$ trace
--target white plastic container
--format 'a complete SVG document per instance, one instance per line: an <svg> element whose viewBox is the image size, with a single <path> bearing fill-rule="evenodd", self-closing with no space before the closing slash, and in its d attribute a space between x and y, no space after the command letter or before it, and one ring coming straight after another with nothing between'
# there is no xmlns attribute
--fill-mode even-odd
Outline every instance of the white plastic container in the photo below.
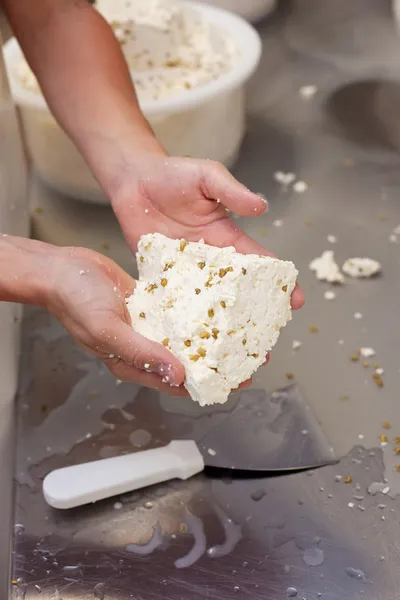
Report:
<svg viewBox="0 0 400 600"><path fill-rule="evenodd" d="M270 14L274 9L276 5L276 0L201 0L204 2L223 9L231 11L251 22L256 23Z"/></svg>
<svg viewBox="0 0 400 600"><path fill-rule="evenodd" d="M238 60L234 68L206 84L166 97L141 103L141 107L160 141L171 155L187 155L219 161L230 167L236 159L245 131L245 84L257 67L261 56L261 41L257 32L244 20L229 12L197 2L188 2L191 6L200 12L203 18L234 39L238 48ZM27 149L34 168L42 179L50 186L67 195L89 202L106 203L105 197L82 157L52 116L42 95L26 89L17 75L23 56L17 41L13 37L3 48L13 98L19 109Z"/></svg>

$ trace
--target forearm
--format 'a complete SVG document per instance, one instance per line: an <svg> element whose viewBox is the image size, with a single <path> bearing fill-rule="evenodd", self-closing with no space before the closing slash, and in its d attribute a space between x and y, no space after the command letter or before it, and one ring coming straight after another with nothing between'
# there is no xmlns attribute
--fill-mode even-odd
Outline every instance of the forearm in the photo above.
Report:
<svg viewBox="0 0 400 600"><path fill-rule="evenodd" d="M109 193L125 163L132 160L132 152L163 152L139 108L129 72L119 45L110 27L91 5L82 0L3 0L4 7L17 37L33 70L38 78L47 101L54 115L81 151L105 190Z"/></svg>
<svg viewBox="0 0 400 600"><path fill-rule="evenodd" d="M17 302L41 306L46 306L52 277L51 272L52 251L57 252L57 249L47 244L27 239L4 235L0 235L0 301Z"/></svg>

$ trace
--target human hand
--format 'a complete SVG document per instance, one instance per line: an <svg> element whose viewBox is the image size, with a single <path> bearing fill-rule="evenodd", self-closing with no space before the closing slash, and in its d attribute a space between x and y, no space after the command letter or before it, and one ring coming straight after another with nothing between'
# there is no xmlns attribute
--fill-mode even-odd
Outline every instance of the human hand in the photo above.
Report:
<svg viewBox="0 0 400 600"><path fill-rule="evenodd" d="M207 244L221 247L234 246L238 252L273 256L270 252L244 233L240 228L229 216L227 211L231 211L241 216L260 216L267 208L267 204L262 198L252 193L232 176L221 164L211 161L165 156L162 152L145 155L135 161L134 167L126 166L114 193L111 193L113 206L130 247L135 250L142 234L158 232L173 238L197 241L203 238ZM292 309L300 309L304 303L303 291L297 286L292 295Z"/></svg>
<svg viewBox="0 0 400 600"><path fill-rule="evenodd" d="M135 281L111 260L90 250L79 248L62 248L54 251L51 258L52 264L46 297L46 306L61 322L67 331L84 350L101 358L116 378L123 381L135 382L141 385L158 389L175 396L189 396L183 385L185 373L179 361L162 345L148 340L135 332L132 328L125 300L134 291Z"/></svg>

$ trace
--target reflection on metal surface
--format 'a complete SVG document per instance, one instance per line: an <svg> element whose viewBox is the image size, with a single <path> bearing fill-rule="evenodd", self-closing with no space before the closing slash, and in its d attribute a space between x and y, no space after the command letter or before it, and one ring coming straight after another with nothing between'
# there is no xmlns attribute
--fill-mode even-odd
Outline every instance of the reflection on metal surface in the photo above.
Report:
<svg viewBox="0 0 400 600"><path fill-rule="evenodd" d="M110 388L110 404L123 410L104 408L97 418L115 426L73 445L69 454L48 455L41 463L31 465L28 472L35 484L35 490L19 485L17 492L17 508L14 544L14 597L36 598L38 585L43 599L49 600L57 597L81 600L94 596L95 589L116 600L124 600L134 593L147 597L210 599L237 597L284 597L288 588L296 588L300 598L310 590L336 600L351 599L355 582L368 600L375 600L375 592L381 585L400 585L400 574L390 566L396 553L399 505L387 495L382 505L382 493L373 495L367 491L373 481L383 481L382 449L368 451L359 446L339 464L314 471L281 477L247 478L225 478L201 476L185 482L176 481L134 494L61 513L47 507L40 493L40 481L51 468L97 457L104 447L123 453L132 451L131 441L132 427L141 424L144 430L152 434L150 445L164 444L174 435L193 436L194 424L201 436L206 428L197 424L227 418L224 414L193 418L164 411L156 393L126 385ZM59 412L60 397L53 396L52 387L40 387L40 380L48 381L53 369L60 374L67 363L71 374L84 363L82 353L59 337L50 351L45 365L25 360L19 400L19 426L25 440L36 431L44 431L43 424L49 418L60 430L68 412ZM40 342L34 324L41 321L40 312L34 311L26 319L25 346L28 358ZM25 376L32 382L42 390L41 402L47 407L45 415L38 414L34 403L29 403L32 387L24 384ZM65 389L58 392L66 403L76 385L64 380ZM365 581L349 574L349 567L366 574ZM98 365L98 383L108 381L102 367ZM81 370L80 377L84 380L88 374ZM240 401L232 411L240 410ZM71 420L70 433L76 425Z"/></svg>

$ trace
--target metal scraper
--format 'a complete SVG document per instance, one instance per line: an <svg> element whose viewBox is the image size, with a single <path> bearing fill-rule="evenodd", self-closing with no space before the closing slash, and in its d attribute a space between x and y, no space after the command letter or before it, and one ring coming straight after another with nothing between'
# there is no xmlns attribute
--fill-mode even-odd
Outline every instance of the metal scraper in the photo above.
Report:
<svg viewBox="0 0 400 600"><path fill-rule="evenodd" d="M90 503L177 478L184 480L202 471L205 467L262 473L292 471L319 467L334 463L338 461L333 449L304 399L297 385L292 385L268 395L264 390L247 390L242 392L235 408L221 419L210 418L210 430L200 441L186 440L171 441L167 446L58 469L48 474L43 483L43 492L47 503L55 508L67 509Z"/></svg>

